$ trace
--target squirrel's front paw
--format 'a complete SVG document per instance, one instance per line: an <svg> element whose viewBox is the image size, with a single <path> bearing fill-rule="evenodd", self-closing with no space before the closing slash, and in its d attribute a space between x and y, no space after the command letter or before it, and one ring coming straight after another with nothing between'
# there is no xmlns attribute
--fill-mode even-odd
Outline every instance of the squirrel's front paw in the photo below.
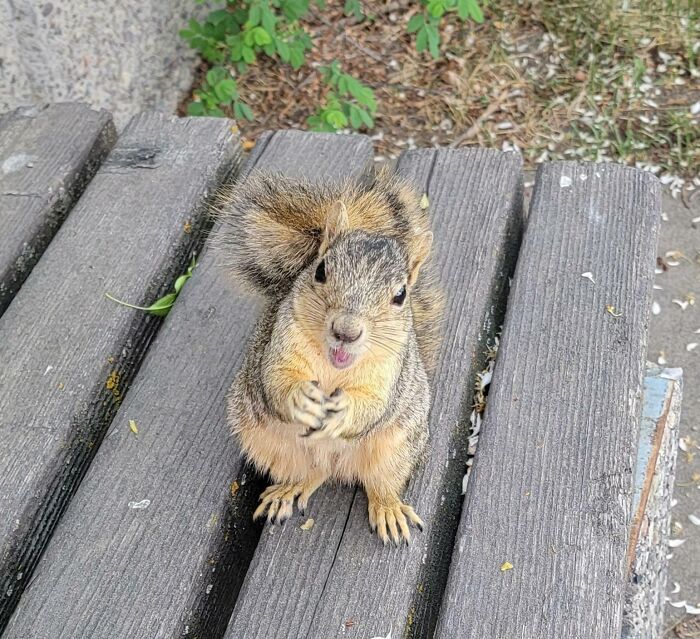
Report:
<svg viewBox="0 0 700 639"><path fill-rule="evenodd" d="M320 388L317 382L305 381L290 394L287 405L289 421L307 426L313 429L317 429L321 427L326 414L326 403L327 399L324 392Z"/></svg>
<svg viewBox="0 0 700 639"><path fill-rule="evenodd" d="M326 411L319 428L307 434L309 440L347 438L352 438L347 436L347 428L350 422L349 417L349 412L350 404L348 395L341 389L336 389L330 396L326 402L325 407Z"/></svg>
<svg viewBox="0 0 700 639"><path fill-rule="evenodd" d="M402 503L399 499L391 500L382 500L368 496L368 511L371 530L376 532L385 545L390 537L397 546L401 538L407 545L411 537L408 525L408 521L423 531L424 523L410 505Z"/></svg>

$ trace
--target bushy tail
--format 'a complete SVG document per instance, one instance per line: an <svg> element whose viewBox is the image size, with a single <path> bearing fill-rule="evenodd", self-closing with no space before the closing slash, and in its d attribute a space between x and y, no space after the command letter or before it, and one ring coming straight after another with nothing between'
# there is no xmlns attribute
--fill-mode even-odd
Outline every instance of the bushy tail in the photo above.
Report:
<svg viewBox="0 0 700 639"><path fill-rule="evenodd" d="M412 241L422 232L430 229L428 215L420 206L420 195L404 180L386 171L380 171L372 180L314 183L277 174L257 172L220 194L215 206L215 216L221 222L213 240L220 260L240 280L269 299L278 299L286 294L299 274L312 263L318 254L328 213L335 202L342 200L346 207L350 227L391 236L404 243L410 253ZM428 264L422 268L412 296L415 329L426 368L432 370L440 340L441 296Z"/></svg>

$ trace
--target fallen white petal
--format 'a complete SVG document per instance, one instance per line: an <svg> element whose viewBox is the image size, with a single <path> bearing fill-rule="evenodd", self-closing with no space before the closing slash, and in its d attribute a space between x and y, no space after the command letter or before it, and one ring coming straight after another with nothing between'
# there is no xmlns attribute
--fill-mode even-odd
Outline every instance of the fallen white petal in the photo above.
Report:
<svg viewBox="0 0 700 639"><path fill-rule="evenodd" d="M139 502L132 501L128 503L128 506L133 509L143 509L147 508L150 504L152 502L148 499L143 499L145 500L137 501Z"/></svg>
<svg viewBox="0 0 700 639"><path fill-rule="evenodd" d="M668 601L669 605L675 608L685 608L687 602L684 600L682 601L674 602Z"/></svg>
<svg viewBox="0 0 700 639"><path fill-rule="evenodd" d="M388 635L385 637L381 637L379 636L371 638L373 639L392 639L391 634L392 636L392 631L390 630Z"/></svg>
<svg viewBox="0 0 700 639"><path fill-rule="evenodd" d="M654 301L652 305L652 314L655 315L659 315L661 311L661 308L658 302Z"/></svg>
<svg viewBox="0 0 700 639"><path fill-rule="evenodd" d="M680 449L684 452L687 452L688 448L687 440L685 438L681 438L678 445Z"/></svg>
<svg viewBox="0 0 700 639"><path fill-rule="evenodd" d="M468 473L463 476L462 485L462 495L465 495L467 491L467 488L469 477Z"/></svg>
<svg viewBox="0 0 700 639"><path fill-rule="evenodd" d="M659 355L659 356L657 359L657 363L662 366L664 366L667 362L667 361L664 356L665 355Z"/></svg>
<svg viewBox="0 0 700 639"><path fill-rule="evenodd" d="M672 548L675 548L680 546L686 542L686 539L672 539L668 541L668 546Z"/></svg>
<svg viewBox="0 0 700 639"><path fill-rule="evenodd" d="M659 286L661 285L654 284L653 287L654 290L663 290L663 287Z"/></svg>
<svg viewBox="0 0 700 639"><path fill-rule="evenodd" d="M696 349L698 345L698 343L689 343L686 345L686 349L689 353L690 352Z"/></svg>
<svg viewBox="0 0 700 639"><path fill-rule="evenodd" d="M693 514L689 514L688 517L689 521L693 524L697 526L700 526L700 517L697 516Z"/></svg>
<svg viewBox="0 0 700 639"><path fill-rule="evenodd" d="M674 587L673 588L670 592L670 594L677 594L680 590L680 584L677 582L672 582L674 583Z"/></svg>
<svg viewBox="0 0 700 639"><path fill-rule="evenodd" d="M689 302L676 299L673 299L672 302L678 305L682 310L686 310L689 304Z"/></svg>
<svg viewBox="0 0 700 639"><path fill-rule="evenodd" d="M700 614L700 607L696 606L693 606L689 604L686 604L685 609L686 609L686 613L694 615L696 615Z"/></svg>
<svg viewBox="0 0 700 639"><path fill-rule="evenodd" d="M671 508L673 508L678 504L678 500L674 498L671 501Z"/></svg>
<svg viewBox="0 0 700 639"><path fill-rule="evenodd" d="M696 330L693 332L696 334L700 334L700 328Z"/></svg>
<svg viewBox="0 0 700 639"><path fill-rule="evenodd" d="M570 177L562 175L560 178L560 187L562 188L569 187L572 185L572 181Z"/></svg>
<svg viewBox="0 0 700 639"><path fill-rule="evenodd" d="M582 273L581 277L588 279L594 284L595 284L595 281L593 277L591 272L584 272L586 273Z"/></svg>

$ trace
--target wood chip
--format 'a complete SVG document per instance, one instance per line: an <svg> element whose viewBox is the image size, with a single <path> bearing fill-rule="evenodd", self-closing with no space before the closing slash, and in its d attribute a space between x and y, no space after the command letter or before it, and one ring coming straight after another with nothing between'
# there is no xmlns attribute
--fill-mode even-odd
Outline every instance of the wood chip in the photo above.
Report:
<svg viewBox="0 0 700 639"><path fill-rule="evenodd" d="M307 531L312 529L315 523L313 518L308 518L300 527L302 530Z"/></svg>
<svg viewBox="0 0 700 639"><path fill-rule="evenodd" d="M423 210L427 209L429 205L429 201L427 193L424 193L420 201L420 206Z"/></svg>
<svg viewBox="0 0 700 639"><path fill-rule="evenodd" d="M130 429L134 434L138 434L138 428L135 420L129 420L129 425Z"/></svg>
<svg viewBox="0 0 700 639"><path fill-rule="evenodd" d="M513 569L513 564L509 563L511 562L505 561L500 567L501 572L505 572Z"/></svg>

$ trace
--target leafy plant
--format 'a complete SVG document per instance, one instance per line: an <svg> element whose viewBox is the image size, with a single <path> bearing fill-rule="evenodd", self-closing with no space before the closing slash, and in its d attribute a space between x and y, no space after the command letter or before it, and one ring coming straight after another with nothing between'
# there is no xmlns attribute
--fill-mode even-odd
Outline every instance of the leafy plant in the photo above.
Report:
<svg viewBox="0 0 700 639"><path fill-rule="evenodd" d="M311 0L214 0L224 6L210 12L202 22L192 19L180 35L212 66L188 107L189 115L232 116L238 119L252 120L254 115L250 107L241 99L237 79L264 55L296 70L306 64L306 55L313 47L312 39L301 24L311 11ZM342 72L337 60L320 68L327 91L317 111L307 119L308 126L316 130L332 131L348 127L373 129L377 106L373 91L351 75ZM415 33L418 52L428 50L435 59L440 55L440 24L445 14L454 13L463 21L470 19L480 23L485 20L479 3L485 4L486 0L419 0L424 10L409 21L407 28L409 33ZM366 19L361 0L344 0L344 14L359 20ZM315 0L316 6L323 10L326 0ZM196 0L200 5L207 0Z"/></svg>
<svg viewBox="0 0 700 639"><path fill-rule="evenodd" d="M174 292L169 293L155 301L154 303L147 307L138 306L125 302L114 297L107 293L104 295L109 299L119 304L130 308L147 312L153 315L164 317L169 313L185 283L190 279L197 264L195 255L193 255L191 262L186 272L178 277L175 281L174 286Z"/></svg>
<svg viewBox="0 0 700 639"><path fill-rule="evenodd" d="M308 34L299 24L299 20L309 12L309 0L224 0L226 7L210 12L202 23L194 19L189 21L188 28L180 32L181 37L200 53L203 59L214 65L207 74L206 80L195 94L195 101L188 106L188 114L193 115L225 115L225 109L229 109L236 118L253 119L250 107L240 100L237 82L225 66L231 64L237 73L241 74L262 55L276 58L298 70L305 62L305 55L312 47L312 41ZM317 0L317 5L323 5L323 0ZM201 4L205 0L196 0Z"/></svg>
<svg viewBox="0 0 700 639"><path fill-rule="evenodd" d="M363 125L370 129L374 126L373 116L376 112L377 106L373 91L351 75L342 72L339 62L335 59L329 66L321 67L324 81L329 88L324 99L324 103L316 113L307 119L307 123L312 130L327 131L333 131L350 126L355 129L360 129Z"/></svg>
<svg viewBox="0 0 700 639"><path fill-rule="evenodd" d="M420 0L425 8L423 13L416 14L408 21L407 32L416 34L416 47L419 52L428 50L433 58L440 58L440 24L443 17L448 13L456 13L460 20L465 21L471 19L478 23L483 23L484 16L478 0Z"/></svg>
<svg viewBox="0 0 700 639"><path fill-rule="evenodd" d="M360 0L346 0L344 4L344 14L348 16L352 15L357 21L361 20L365 17Z"/></svg>

